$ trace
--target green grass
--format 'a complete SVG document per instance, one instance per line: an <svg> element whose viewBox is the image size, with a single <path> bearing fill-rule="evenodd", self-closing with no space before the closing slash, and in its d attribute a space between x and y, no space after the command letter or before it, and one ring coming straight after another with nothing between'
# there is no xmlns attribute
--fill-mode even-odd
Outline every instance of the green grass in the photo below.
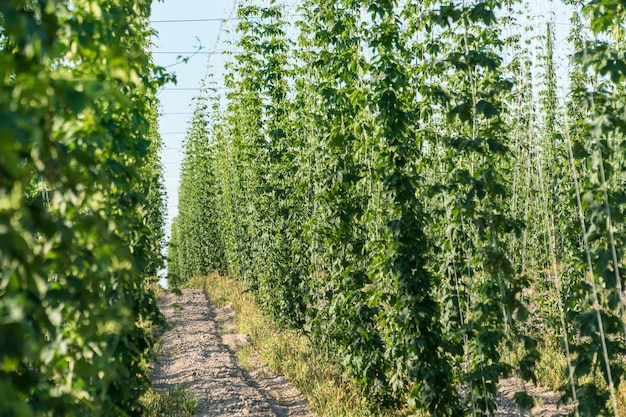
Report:
<svg viewBox="0 0 626 417"><path fill-rule="evenodd" d="M141 401L144 406L144 417L191 417L197 408L198 402L191 391L177 384L175 387L166 391L161 393L152 388L142 397Z"/></svg>

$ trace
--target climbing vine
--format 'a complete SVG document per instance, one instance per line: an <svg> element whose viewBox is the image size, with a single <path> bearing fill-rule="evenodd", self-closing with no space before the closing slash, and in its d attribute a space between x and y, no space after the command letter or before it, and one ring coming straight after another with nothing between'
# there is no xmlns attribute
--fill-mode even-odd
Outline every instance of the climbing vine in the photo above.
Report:
<svg viewBox="0 0 626 417"><path fill-rule="evenodd" d="M577 121L579 137L570 138L569 144L572 182L574 182L579 224L577 229L582 243L574 254L581 271L577 297L580 302L570 313L570 320L573 324L577 335L572 346L575 355L572 364L579 403L578 408L579 415L620 415L617 395L617 391L626 370L622 355L626 348L626 322L624 314L623 277L621 271L624 242L619 238L623 220L623 160L622 145L625 127L621 109L625 106L620 92L626 75L622 33L624 7L618 2L603 4L593 1L583 5L583 14L587 19L592 40L583 35L578 38L574 60L588 77L579 77L574 80L582 88L575 90L572 99L582 103L586 113ZM603 384L598 384L597 380L581 381L589 373L602 375Z"/></svg>
<svg viewBox="0 0 626 417"><path fill-rule="evenodd" d="M515 376L518 390L513 397L522 409L533 406L527 383L546 383L542 352L562 358L564 371L557 376L564 402L575 401L579 415L617 415L624 370L623 224L624 46L621 2L562 2L572 16L572 36L564 38L552 15L536 26L525 2L486 0L447 1L305 0L292 26L278 1L244 2L239 6L235 48L226 69L225 92L206 113L197 111L187 138L203 138L185 153L180 214L173 227L171 271L178 273L198 261L206 268L180 274L181 280L219 268L242 280L271 317L308 335L321 354L361 387L373 410L402 405L434 415L492 415L496 409L498 381ZM559 41L576 51L570 63L559 61ZM219 265L209 260L221 253Z"/></svg>
<svg viewBox="0 0 626 417"><path fill-rule="evenodd" d="M0 5L0 241L0 414L16 416L55 415L141 415L140 395L150 386L145 367L154 341L148 329L140 323L163 323L152 292L146 286L161 265L163 198L160 167L157 154L161 142L156 131L156 88L168 79L162 70L153 65L148 51L150 2L138 1L33 1L7 0Z"/></svg>

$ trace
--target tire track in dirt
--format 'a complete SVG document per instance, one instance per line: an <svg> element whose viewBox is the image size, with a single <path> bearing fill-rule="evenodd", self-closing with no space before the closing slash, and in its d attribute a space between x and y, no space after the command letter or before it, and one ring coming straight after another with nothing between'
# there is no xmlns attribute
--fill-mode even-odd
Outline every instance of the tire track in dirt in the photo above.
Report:
<svg viewBox="0 0 626 417"><path fill-rule="evenodd" d="M184 289L181 297L167 291L161 298L159 304L168 322L175 326L162 335L163 354L153 373L153 385L157 390L162 391L181 385L192 390L199 402L195 416L204 417L237 417L241 416L276 417L313 417L306 405L306 400L298 395L294 397L294 389L280 376L256 372L250 373L237 364L234 347L225 343L216 316L216 311L209 303L202 290ZM289 398L289 401L277 401L273 398Z"/></svg>

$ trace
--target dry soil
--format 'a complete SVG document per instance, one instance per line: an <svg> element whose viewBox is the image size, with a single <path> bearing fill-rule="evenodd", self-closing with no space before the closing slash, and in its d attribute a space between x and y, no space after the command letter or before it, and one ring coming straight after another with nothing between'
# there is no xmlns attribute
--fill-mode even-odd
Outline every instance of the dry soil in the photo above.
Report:
<svg viewBox="0 0 626 417"><path fill-rule="evenodd" d="M245 336L235 332L232 308L226 306L221 309L216 309L209 304L202 290L184 289L181 297L171 293L164 294L160 301L160 306L169 323L174 327L163 335L163 353L153 372L153 384L157 390L165 390L180 384L190 389L199 401L195 416L210 417L237 417L241 416L270 417L314 417L307 407L306 400L283 376L271 374L260 365L250 372L238 365L235 354L237 343L245 343Z"/></svg>

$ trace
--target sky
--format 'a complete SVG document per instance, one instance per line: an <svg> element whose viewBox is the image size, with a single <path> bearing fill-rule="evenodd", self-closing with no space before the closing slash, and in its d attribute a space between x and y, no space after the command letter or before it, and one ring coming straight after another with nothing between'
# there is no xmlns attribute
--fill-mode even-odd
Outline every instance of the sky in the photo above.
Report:
<svg viewBox="0 0 626 417"><path fill-rule="evenodd" d="M178 213L178 188L180 177L180 169L183 157L182 145L186 129L191 119L194 106L193 98L198 95L201 81L206 75L209 63L218 86L222 79L225 57L218 52L230 49L228 42L235 40L231 32L235 26L236 7L240 0L164 0L153 3L151 20L153 28L159 33L154 40L153 55L156 64L165 67L177 77L177 85L169 84L157 94L161 104L161 114L159 120L159 129L164 145L161 157L164 168L165 186L167 195L166 233L169 237L171 221ZM530 13L535 15L536 26L542 28L546 16L553 10L557 24L557 52L563 55L558 59L563 63L565 56L564 47L568 28L569 14L559 1L529 0ZM290 8L299 0L285 0ZM188 57L187 63L181 62L179 56ZM199 53L193 54L199 48Z"/></svg>
<svg viewBox="0 0 626 417"><path fill-rule="evenodd" d="M177 215L178 187L180 176L180 168L183 156L182 147L185 131L192 116L194 102L193 98L198 95L201 80L206 76L209 63L217 69L222 69L224 58L219 54L209 56L209 52L225 50L226 42L230 37L226 30L233 28L233 21L222 21L237 13L233 9L236 5L236 0L165 0L153 4L151 21L153 27L158 33L158 37L154 39L153 53L155 64L165 67L177 77L177 85L169 84L158 93L161 106L161 114L159 120L159 129L164 145L161 157L164 168L164 176L167 195L167 212L166 231L169 235L171 219ZM180 56L190 58L186 63L181 62ZM199 54L192 54L200 48Z"/></svg>

